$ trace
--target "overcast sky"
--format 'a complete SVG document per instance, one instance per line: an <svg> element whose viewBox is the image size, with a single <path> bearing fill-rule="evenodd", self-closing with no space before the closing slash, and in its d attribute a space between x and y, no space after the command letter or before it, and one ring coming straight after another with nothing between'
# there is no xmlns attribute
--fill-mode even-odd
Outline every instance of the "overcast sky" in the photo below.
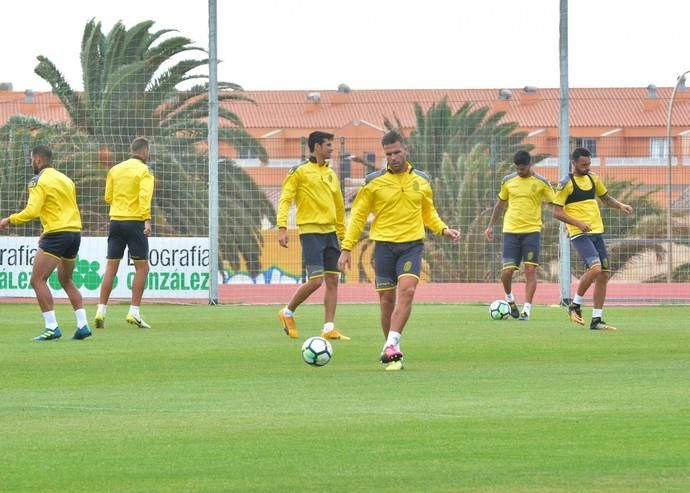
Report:
<svg viewBox="0 0 690 493"><path fill-rule="evenodd" d="M219 79L238 83L248 90L287 89L334 89L344 81L353 89L418 88L519 88L526 85L559 87L559 0L351 0L344 2L305 0L217 0L218 28ZM690 2L683 0L569 0L569 81L571 87L620 87L673 86L678 75L690 68ZM208 0L189 0L182 2L155 0L80 1L33 0L28 4L14 0L2 4L0 82L12 82L14 90L49 91L49 86L33 72L39 53L51 59L75 89L81 89L80 44L84 26L91 17L101 22L106 33L120 19L129 27L143 20L154 19L156 29L172 28L195 41L198 46L208 48Z"/></svg>

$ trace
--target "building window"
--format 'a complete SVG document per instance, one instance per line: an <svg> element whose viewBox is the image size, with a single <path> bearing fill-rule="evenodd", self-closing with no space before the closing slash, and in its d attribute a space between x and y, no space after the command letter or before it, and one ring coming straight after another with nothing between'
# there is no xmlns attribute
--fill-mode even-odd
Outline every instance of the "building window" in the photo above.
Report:
<svg viewBox="0 0 690 493"><path fill-rule="evenodd" d="M663 137L651 137L649 141L649 157L655 159L659 160L663 160L668 158L668 143L667 138Z"/></svg>
<svg viewBox="0 0 690 493"><path fill-rule="evenodd" d="M258 157L254 149L254 148L247 146L243 146L239 148L239 159L255 159Z"/></svg>
<svg viewBox="0 0 690 493"><path fill-rule="evenodd" d="M590 151L593 157L597 157L597 143L596 139L592 138L574 138L574 148L584 148Z"/></svg>

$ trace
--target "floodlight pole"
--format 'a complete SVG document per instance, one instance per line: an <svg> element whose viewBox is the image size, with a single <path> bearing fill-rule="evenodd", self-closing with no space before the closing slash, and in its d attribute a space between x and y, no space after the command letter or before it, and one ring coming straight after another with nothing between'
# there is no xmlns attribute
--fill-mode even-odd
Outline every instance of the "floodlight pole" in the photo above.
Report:
<svg viewBox="0 0 690 493"><path fill-rule="evenodd" d="M685 82L685 77L690 71L689 69L678 77L670 98L669 103L667 119L667 130L666 134L667 138L667 164L668 198L666 218L666 227L668 247L667 260L667 283L671 283L673 279L673 246L672 223L672 206L673 202L672 195L672 159L673 155L672 146L672 114L675 96L680 85Z"/></svg>
<svg viewBox="0 0 690 493"><path fill-rule="evenodd" d="M209 218L209 274L210 278L208 300L209 306L218 304L219 230L219 216L218 209L219 205L218 188L218 92L217 69L217 9L216 0L209 0L208 6L209 12L209 92L208 96L209 112L208 122L209 180Z"/></svg>
<svg viewBox="0 0 690 493"><path fill-rule="evenodd" d="M559 170L561 178L570 171L569 122L569 93L568 70L568 0L560 0L559 43L560 79L560 114L559 137L560 142L559 153ZM571 299L571 293L570 244L566 228L561 224L559 228L559 241L560 261L559 265L560 281L561 304L568 304Z"/></svg>

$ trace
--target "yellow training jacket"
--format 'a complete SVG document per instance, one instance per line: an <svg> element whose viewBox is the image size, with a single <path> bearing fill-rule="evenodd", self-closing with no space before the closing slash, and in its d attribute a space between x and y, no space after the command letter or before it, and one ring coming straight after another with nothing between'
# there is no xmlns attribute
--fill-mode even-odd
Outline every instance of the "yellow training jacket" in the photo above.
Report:
<svg viewBox="0 0 690 493"><path fill-rule="evenodd" d="M82 226L76 196L76 188L72 180L62 173L51 167L45 167L37 175L33 177L28 186L29 190L29 197L26 207L21 212L10 215L10 224L21 224L26 223L36 218L40 218L44 233L68 231L76 232L80 231Z"/></svg>
<svg viewBox="0 0 690 493"><path fill-rule="evenodd" d="M343 198L338 178L334 171L330 168L328 163L321 165L311 160L291 168L283 183L278 208L277 224L279 228L287 226L289 208L294 199L297 210L296 218L300 234L307 233L330 233L335 231L339 239L343 238L345 231L345 214Z"/></svg>
<svg viewBox="0 0 690 493"><path fill-rule="evenodd" d="M426 173L416 170L408 161L406 173L394 173L387 168L383 168L367 176L354 201L349 225L342 246L342 250L351 250L357 242L371 212L375 214L370 231L370 238L374 240L400 243L423 239L425 235L425 226L435 233L440 235L447 226L440 218L433 204L433 195L429 177Z"/></svg>
<svg viewBox="0 0 690 493"><path fill-rule="evenodd" d="M107 174L105 193L105 200L110 206L110 215L111 219L122 221L127 220L136 220L140 221L149 220L151 216L151 204L154 187L154 178L145 162L137 157L133 157L112 167Z"/></svg>

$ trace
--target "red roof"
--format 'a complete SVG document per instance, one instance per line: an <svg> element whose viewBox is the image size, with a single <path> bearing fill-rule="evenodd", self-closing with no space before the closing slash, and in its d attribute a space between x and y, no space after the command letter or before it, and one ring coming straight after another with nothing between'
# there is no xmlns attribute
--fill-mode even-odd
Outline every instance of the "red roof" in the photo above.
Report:
<svg viewBox="0 0 690 493"><path fill-rule="evenodd" d="M353 90L347 94L334 91L250 91L245 93L257 103L226 101L221 104L238 114L248 129L307 128L337 129L353 123L366 122L382 128L384 118L394 119L397 115L406 129L415 126L413 103L420 103L424 109L446 97L454 109L466 102L476 103L476 107L488 105L494 111L503 110L507 112L506 120L515 121L523 128L557 128L559 121L559 90L551 88L527 92L522 89L510 89L510 99L498 100L498 89L398 90ZM672 88L657 88L655 98L648 98L648 88L581 88L569 90L571 127L665 127ZM69 117L56 96L49 93L33 93L33 103L26 102L25 93L0 90L0 124L6 123L10 116L20 114L31 116L50 123L65 122ZM673 127L690 127L690 89L677 93L674 103ZM319 102L310 102L307 95L318 93Z"/></svg>
<svg viewBox="0 0 690 493"><path fill-rule="evenodd" d="M413 103L420 103L424 109L445 97L454 109L467 102L475 103L477 107L489 105L494 111L503 110L507 112L506 120L515 121L523 128L559 127L560 91L556 89L539 89L533 94L520 89L511 89L511 99L498 100L498 89L450 89L446 90L364 90L341 94L334 91L318 91L320 99L319 103L307 101L310 91L250 91L246 93L258 104L232 102L222 103L237 113L248 128L339 128L350 123L363 120L382 127L384 118L398 117L405 128L415 127ZM665 127L671 88L658 88L655 100L647 98L647 88L593 88L569 90L571 127ZM673 126L690 126L690 95L679 92L674 102Z"/></svg>

